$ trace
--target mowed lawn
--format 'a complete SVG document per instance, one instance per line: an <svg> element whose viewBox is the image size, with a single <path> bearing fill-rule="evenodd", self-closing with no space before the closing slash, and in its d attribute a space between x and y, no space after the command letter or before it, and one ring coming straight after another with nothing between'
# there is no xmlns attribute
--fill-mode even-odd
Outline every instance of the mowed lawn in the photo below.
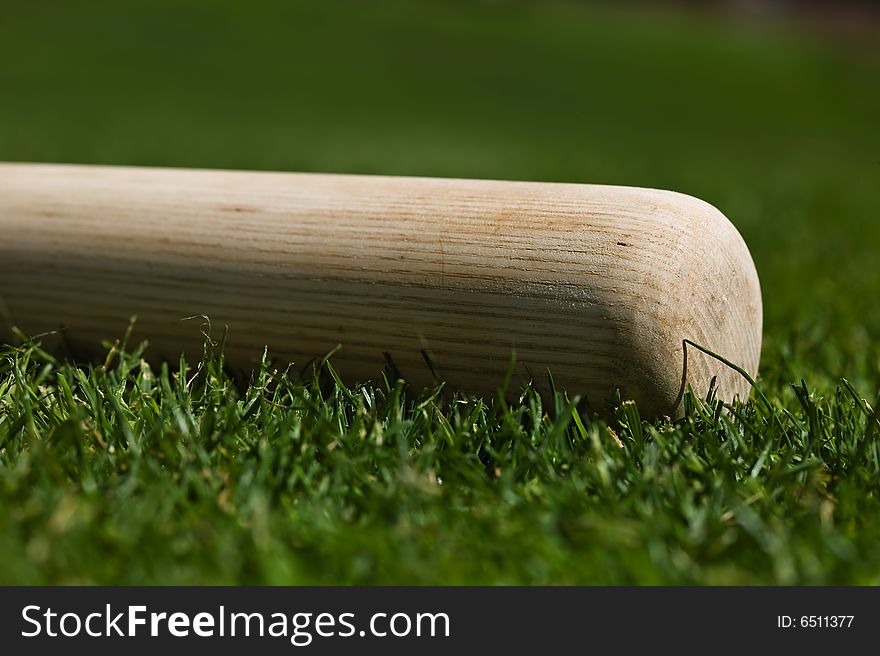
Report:
<svg viewBox="0 0 880 656"><path fill-rule="evenodd" d="M608 183L673 189L703 198L720 208L744 234L761 276L766 318L759 390L750 403L729 408L690 397L685 420L646 423L628 402L607 418L587 416L573 391L542 399L528 390L504 390L491 399L454 398L445 390L412 390L378 375L373 384L349 389L335 383L330 366L306 380L265 367L246 389L225 377L217 354L151 369L141 361L137 325L127 340L108 348L106 361L76 364L27 342L0 346L0 583L321 583L880 584L880 273L880 53L877 34L841 37L819 25L798 25L646 9L612 10L561 2L231 2L184 0L145 3L94 1L9 4L0 16L0 160L372 173Z"/></svg>

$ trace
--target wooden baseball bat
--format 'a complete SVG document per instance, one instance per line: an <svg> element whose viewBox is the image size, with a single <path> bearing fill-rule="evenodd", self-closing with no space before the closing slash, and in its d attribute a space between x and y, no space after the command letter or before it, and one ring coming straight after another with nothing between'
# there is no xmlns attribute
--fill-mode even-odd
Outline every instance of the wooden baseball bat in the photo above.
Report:
<svg viewBox="0 0 880 656"><path fill-rule="evenodd" d="M209 316L215 331L228 324L227 362L242 370L256 365L265 345L275 357L303 365L341 346L331 361L347 382L376 378L390 357L403 378L418 386L433 382L432 368L455 390L491 395L502 381L515 353L515 386L532 378L539 389L547 390L548 368L558 389L587 396L595 408L606 402L613 389L638 402L643 415L679 414L685 385L704 395L716 376L720 399L746 398L750 385L735 371L683 341L693 340L756 375L760 353L762 313L758 276L745 243L730 222L711 205L683 194L649 189L591 185L395 177L0 163L0 329L8 339L12 325L30 334L61 329L70 346L86 349L121 335L132 315L137 315L136 332L152 344L147 352L154 360L201 356L202 340L198 324L183 318Z"/></svg>

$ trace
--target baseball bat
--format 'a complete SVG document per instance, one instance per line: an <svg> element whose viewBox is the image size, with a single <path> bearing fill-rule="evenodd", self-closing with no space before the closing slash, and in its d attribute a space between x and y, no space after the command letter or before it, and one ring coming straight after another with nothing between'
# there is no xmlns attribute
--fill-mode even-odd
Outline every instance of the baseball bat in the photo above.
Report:
<svg viewBox="0 0 880 656"><path fill-rule="evenodd" d="M137 315L136 334L150 341L147 356L155 361L202 355L202 336L189 317L208 316L215 330L228 325L225 355L228 365L245 371L257 365L265 345L278 361L305 364L336 349L331 361L346 382L373 380L390 361L405 380L419 387L442 377L453 390L492 395L514 361L514 385L530 381L546 392L549 370L558 389L585 396L595 408L607 402L616 388L647 416L680 415L683 390L705 395L714 377L720 399L747 398L750 387L745 378L720 360L686 344L694 341L755 376L760 355L762 310L758 277L750 253L735 227L712 205L680 193L631 187L505 181L0 163L0 331L10 339L12 325L30 334L59 330L71 348L87 350L122 334L132 315Z"/></svg>

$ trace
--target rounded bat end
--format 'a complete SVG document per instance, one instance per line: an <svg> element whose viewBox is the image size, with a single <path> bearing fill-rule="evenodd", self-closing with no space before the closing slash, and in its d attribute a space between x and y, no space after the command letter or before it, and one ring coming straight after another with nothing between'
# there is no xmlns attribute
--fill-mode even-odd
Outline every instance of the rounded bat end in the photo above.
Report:
<svg viewBox="0 0 880 656"><path fill-rule="evenodd" d="M748 399L751 384L736 367L741 368L753 378L757 376L762 340L762 304L759 280L752 257L742 237L730 221L712 205L693 197L671 192L661 192L669 203L660 207L658 224L677 225L676 238L654 255L667 261L656 302L633 306L629 334L633 358L625 366L624 389L628 388L644 414L680 417L684 412L683 399L688 389L702 399L712 390L717 399L727 402Z"/></svg>

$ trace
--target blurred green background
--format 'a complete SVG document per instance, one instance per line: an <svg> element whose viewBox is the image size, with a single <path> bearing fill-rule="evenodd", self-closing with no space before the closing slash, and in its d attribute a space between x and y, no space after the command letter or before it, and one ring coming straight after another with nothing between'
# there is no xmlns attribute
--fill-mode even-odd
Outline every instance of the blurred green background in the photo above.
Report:
<svg viewBox="0 0 880 656"><path fill-rule="evenodd" d="M572 2L328 2L164 0L166 1L5 3L0 22L0 160L264 169L591 182L667 188L698 196L716 205L738 226L754 254L763 287L766 314L764 375L792 380L812 374L814 385L846 375L872 392L878 388L880 310L878 193L880 174L880 30L841 34L824 22L789 16L762 19L728 12L633 5L615 8Z"/></svg>

